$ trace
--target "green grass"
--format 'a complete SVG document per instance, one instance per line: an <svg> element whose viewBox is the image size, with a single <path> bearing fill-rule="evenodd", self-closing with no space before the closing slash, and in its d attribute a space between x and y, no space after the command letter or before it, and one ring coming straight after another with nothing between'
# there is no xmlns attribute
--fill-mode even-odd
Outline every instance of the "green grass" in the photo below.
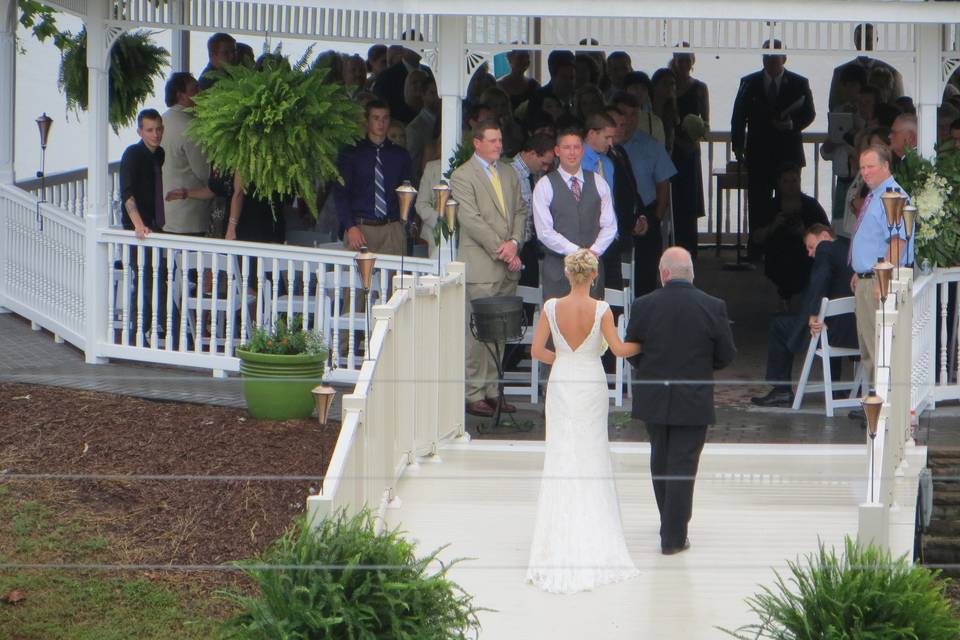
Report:
<svg viewBox="0 0 960 640"><path fill-rule="evenodd" d="M0 639L21 640L186 640L215 638L219 635L220 619L209 614L218 598L187 584L176 588L151 582L139 575L103 570L8 570L0 570L0 596L15 590L23 594L24 600L16 604L0 604ZM62 514L52 505L41 500L17 498L7 487L0 486L0 563L111 563L109 540L97 532L93 523L70 511Z"/></svg>

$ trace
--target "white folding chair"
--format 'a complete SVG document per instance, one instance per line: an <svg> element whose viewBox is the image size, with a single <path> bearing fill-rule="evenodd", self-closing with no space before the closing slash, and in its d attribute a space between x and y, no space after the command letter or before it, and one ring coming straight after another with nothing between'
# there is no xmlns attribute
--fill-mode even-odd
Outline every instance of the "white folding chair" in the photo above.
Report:
<svg viewBox="0 0 960 640"><path fill-rule="evenodd" d="M830 364L832 358L861 356L858 348L835 347L829 344L828 329L825 320L831 317L854 313L855 302L853 297L847 297L830 300L824 296L817 319L823 326L818 336L810 341L793 404L793 409L798 411L806 392L810 392L823 390L827 417L833 417L835 409L860 406L860 391L866 381L860 361L856 363L855 374L852 382L833 383ZM807 384L815 355L821 359L823 384ZM850 390L848 399L835 400L832 393L836 391Z"/></svg>
<svg viewBox="0 0 960 640"><path fill-rule="evenodd" d="M517 365L521 370L504 371L505 382L504 393L508 395L518 395L529 396L529 401L533 404L539 404L539 388L540 364L538 360L531 358L527 360L522 360ZM518 348L522 345L531 345L534 332L539 319L542 306L542 290L538 287L518 286L516 295L522 297L525 304L535 305L535 310L530 319L523 337L519 342L508 345L508 349ZM523 369L529 365L529 374ZM516 384L528 380L528 384Z"/></svg>
<svg viewBox="0 0 960 640"><path fill-rule="evenodd" d="M626 287L622 290L605 288L604 299L611 308L617 307L621 308L622 312L617 320L617 333L621 340L625 339L629 310L632 300L630 287ZM608 390L609 396L614 399L616 408L622 407L625 388L629 394L631 371L630 367L626 367L623 358L616 358L615 374L607 374L608 384L613 382L613 388Z"/></svg>

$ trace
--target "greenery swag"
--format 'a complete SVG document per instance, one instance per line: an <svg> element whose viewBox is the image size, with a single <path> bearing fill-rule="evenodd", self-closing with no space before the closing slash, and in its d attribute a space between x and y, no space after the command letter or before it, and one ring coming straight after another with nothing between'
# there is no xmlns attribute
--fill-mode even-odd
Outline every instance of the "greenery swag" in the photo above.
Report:
<svg viewBox="0 0 960 640"><path fill-rule="evenodd" d="M932 266L946 267L960 265L960 152L951 143L941 147L932 161L921 157L915 150L909 148L895 173L897 181L906 191L917 210L915 238L915 263L922 266L927 262Z"/></svg>
<svg viewBox="0 0 960 640"><path fill-rule="evenodd" d="M844 552L840 556L821 545L818 553L807 555L805 564L788 562L790 573L789 582L778 574L775 587L763 587L761 593L747 599L747 606L762 621L733 631L721 630L741 640L865 640L869 639L930 640L950 640L960 637L960 621L945 594L947 581L938 580L939 572L913 565L905 556L893 561L889 553L872 546L860 546L847 536Z"/></svg>
<svg viewBox="0 0 960 640"><path fill-rule="evenodd" d="M448 578L447 574L457 561L443 565L437 558L438 550L419 559L415 556L415 547L395 530L377 532L373 515L367 510L352 517L341 511L318 523L316 530L308 528L303 518L258 558L239 564L258 586L260 593L255 597L231 595L244 610L227 624L227 637L239 640L274 640L278 638L328 640L389 638L395 640L464 640L479 628L478 609L472 603L473 598Z"/></svg>
<svg viewBox="0 0 960 640"><path fill-rule="evenodd" d="M321 66L307 67L309 52L293 67L278 53L271 54L271 62L258 70L235 66L220 74L214 86L195 97L194 117L186 134L198 144L213 166L223 174L239 173L245 183L255 186L256 197L267 198L296 196L302 199L316 217L317 187L332 180L342 181L336 166L337 153L342 146L354 143L360 134L361 113L359 105L349 98L342 84L327 81L328 68Z"/></svg>
<svg viewBox="0 0 960 640"><path fill-rule="evenodd" d="M162 79L162 71L168 64L169 53L163 48L152 43L149 31L137 31L120 34L111 48L109 74L109 121L115 132L134 123L141 105L153 94L155 79ZM59 86L66 96L67 108L74 111L86 111L88 103L87 34L85 28L75 35L67 33L55 38L63 52L58 81Z"/></svg>

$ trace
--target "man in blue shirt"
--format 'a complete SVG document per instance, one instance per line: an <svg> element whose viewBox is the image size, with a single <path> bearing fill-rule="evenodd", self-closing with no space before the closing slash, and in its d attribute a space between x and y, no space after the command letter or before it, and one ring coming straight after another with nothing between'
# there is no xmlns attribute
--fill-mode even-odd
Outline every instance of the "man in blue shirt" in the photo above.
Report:
<svg viewBox="0 0 960 640"><path fill-rule="evenodd" d="M657 289L658 267L662 250L662 237L659 224L669 209L670 178L678 173L664 146L648 134L637 130L639 108L618 101L618 106L623 114L627 135L627 142L623 145L632 166L636 182L641 214L633 230L634 240L634 296L640 296Z"/></svg>
<svg viewBox="0 0 960 640"><path fill-rule="evenodd" d="M888 147L881 145L872 145L860 154L860 171L864 182L871 190L865 199L858 214L856 226L852 235L849 261L854 273L851 279L851 287L855 295L855 312L861 360L869 386L875 385L876 312L879 307L879 288L874 277L873 269L878 259L884 259L896 265L904 265L912 260L912 246L907 243L906 227L902 224L891 231L888 227L881 197L888 187L903 191L892 176L890 170L891 152ZM879 363L885 367L889 362Z"/></svg>
<svg viewBox="0 0 960 640"><path fill-rule="evenodd" d="M398 255L404 253L406 242L405 230L399 216L399 202L395 190L405 180L412 180L411 158L406 150L387 139L386 134L390 124L390 109L384 101L372 100L365 107L366 136L355 145L341 150L338 160L338 168L344 184L336 184L333 193L338 218L344 233L344 244L355 251L366 245L374 253Z"/></svg>
<svg viewBox="0 0 960 640"><path fill-rule="evenodd" d="M607 113L599 112L587 116L585 125L584 154L580 165L585 169L592 171L604 179L613 193L615 166L607 154L612 146L616 130L616 122ZM605 287L613 289L623 289L621 265L621 239L626 239L632 246L632 237L630 233L625 234L618 224L617 237L603 255L605 279ZM614 209L618 221L622 219L622 213L616 209L617 202L614 198Z"/></svg>

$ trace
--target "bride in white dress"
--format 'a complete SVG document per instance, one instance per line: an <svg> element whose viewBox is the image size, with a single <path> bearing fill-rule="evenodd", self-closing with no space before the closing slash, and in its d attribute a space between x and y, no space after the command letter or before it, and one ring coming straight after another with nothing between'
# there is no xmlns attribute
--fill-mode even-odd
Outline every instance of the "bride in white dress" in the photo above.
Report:
<svg viewBox="0 0 960 640"><path fill-rule="evenodd" d="M590 285L597 276L598 259L590 250L582 249L565 258L565 273L572 286L569 296L546 301L532 341L532 357L552 365L546 396L546 449L527 579L542 590L557 593L572 593L631 578L638 574L629 554L624 536L608 441L608 398L606 377L600 358L607 347L619 358L640 353L640 344L622 342L616 332L612 314L607 303L589 298ZM546 349L547 339L551 334L556 352Z"/></svg>

